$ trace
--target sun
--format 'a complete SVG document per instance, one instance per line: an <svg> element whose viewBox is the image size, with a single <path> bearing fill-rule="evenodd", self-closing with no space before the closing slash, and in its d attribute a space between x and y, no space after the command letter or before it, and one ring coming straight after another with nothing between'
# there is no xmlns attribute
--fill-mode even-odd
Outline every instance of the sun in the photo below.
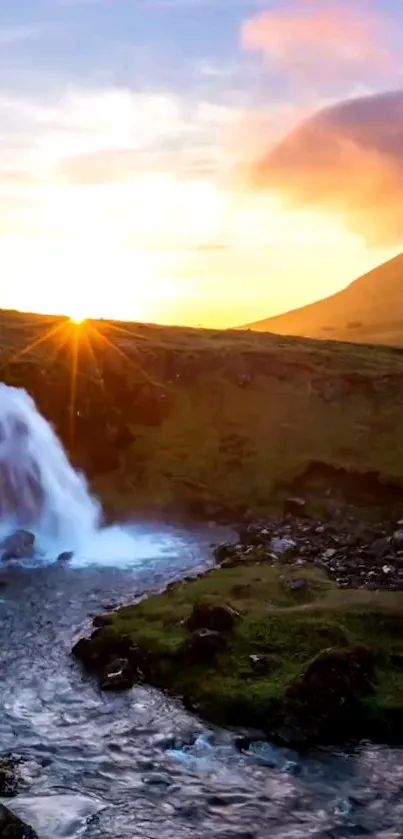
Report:
<svg viewBox="0 0 403 839"><path fill-rule="evenodd" d="M86 314L78 308L75 307L70 310L68 315L71 322L76 325L81 325L87 318Z"/></svg>

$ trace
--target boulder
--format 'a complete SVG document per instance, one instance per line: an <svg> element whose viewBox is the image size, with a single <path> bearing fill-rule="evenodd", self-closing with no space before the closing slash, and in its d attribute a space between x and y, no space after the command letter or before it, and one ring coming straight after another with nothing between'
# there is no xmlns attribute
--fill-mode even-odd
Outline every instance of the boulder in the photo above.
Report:
<svg viewBox="0 0 403 839"><path fill-rule="evenodd" d="M9 756L0 758L0 796L11 797L17 794L18 788L18 761L11 756Z"/></svg>
<svg viewBox="0 0 403 839"><path fill-rule="evenodd" d="M388 537L381 537L374 540L367 550L369 554L375 557L382 557L387 554L390 549L391 545L391 539Z"/></svg>
<svg viewBox="0 0 403 839"><path fill-rule="evenodd" d="M60 553L58 557L57 556L57 561L63 563L61 562L66 562L70 561L73 557L75 552L71 551L65 551L61 553Z"/></svg>
<svg viewBox="0 0 403 839"><path fill-rule="evenodd" d="M279 667L279 660L275 656L271 654L260 653L258 654L253 654L249 655L249 659L252 669L256 675L264 676L268 674Z"/></svg>
<svg viewBox="0 0 403 839"><path fill-rule="evenodd" d="M268 528L260 526L259 525L250 523L250 524L242 526L239 530L239 540L242 546L259 546L267 543L270 539L270 532Z"/></svg>
<svg viewBox="0 0 403 839"><path fill-rule="evenodd" d="M102 670L99 681L99 685L102 690L118 691L130 689L134 684L136 680L136 672L127 658L115 658Z"/></svg>
<svg viewBox="0 0 403 839"><path fill-rule="evenodd" d="M285 515L289 515L297 517L306 515L306 509L307 505L305 499L298 497L290 497L285 500L283 510Z"/></svg>
<svg viewBox="0 0 403 839"><path fill-rule="evenodd" d="M283 742L304 745L311 743L331 743L333 739L345 739L358 733L362 716L361 700L374 692L375 679L374 656L370 649L362 645L334 647L323 650L308 663L300 677L294 680L285 692L281 710L272 734Z"/></svg>
<svg viewBox="0 0 403 839"><path fill-rule="evenodd" d="M330 699L333 705L341 705L372 692L375 675L374 666L374 656L370 649L362 645L328 648L319 653L307 666L300 679L298 684L291 688L290 693L296 692L299 697L308 696L311 701L313 696L315 704L326 704Z"/></svg>
<svg viewBox="0 0 403 839"><path fill-rule="evenodd" d="M306 590L308 589L308 583L306 579L290 579L286 581L287 588L291 591L296 592Z"/></svg>
<svg viewBox="0 0 403 839"><path fill-rule="evenodd" d="M82 662L87 669L99 672L117 658L127 658L134 669L141 664L140 660L141 658L138 648L133 643L129 635L117 635L107 626L102 626L94 631L89 638L82 638L73 646L72 651L73 656Z"/></svg>
<svg viewBox="0 0 403 839"><path fill-rule="evenodd" d="M0 546L2 560L31 558L34 554L34 546L35 536L31 532L21 529L10 535L4 539Z"/></svg>
<svg viewBox="0 0 403 839"><path fill-rule="evenodd" d="M216 562L220 563L237 555L237 549L236 545L228 543L223 543L214 547L213 554Z"/></svg>
<svg viewBox="0 0 403 839"><path fill-rule="evenodd" d="M217 632L223 632L231 630L240 616L238 612L229 605L222 603L218 603L206 601L200 601L194 605L191 615L186 622L186 626L188 630L193 631L201 629L206 629Z"/></svg>
<svg viewBox="0 0 403 839"><path fill-rule="evenodd" d="M282 558L287 559L294 555L297 547L296 541L288 536L280 537L274 536L270 543L270 549L277 555Z"/></svg>
<svg viewBox="0 0 403 839"><path fill-rule="evenodd" d="M193 665L197 665L201 663L212 662L218 653L224 649L226 645L225 637L220 632L204 628L194 630L185 644L183 650L186 660Z"/></svg>
<svg viewBox="0 0 403 839"><path fill-rule="evenodd" d="M0 839L39 839L33 828L26 824L4 806L0 804Z"/></svg>

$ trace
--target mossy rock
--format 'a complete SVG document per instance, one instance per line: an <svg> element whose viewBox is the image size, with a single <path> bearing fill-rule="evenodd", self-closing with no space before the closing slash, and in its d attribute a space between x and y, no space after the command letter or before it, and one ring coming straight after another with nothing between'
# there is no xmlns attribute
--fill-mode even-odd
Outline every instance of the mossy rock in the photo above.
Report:
<svg viewBox="0 0 403 839"><path fill-rule="evenodd" d="M6 797L12 797L17 794L19 785L19 771L18 773L19 760L11 755L0 757L0 795Z"/></svg>
<svg viewBox="0 0 403 839"><path fill-rule="evenodd" d="M392 742L403 741L403 643L398 628L403 626L403 593L337 589L319 569L308 566L294 570L256 564L228 569L222 568L113 613L109 625L97 630L90 640L80 642L86 654L77 656L97 671L96 658L104 663L131 647L141 662L139 670L146 681L184 699L186 706L213 722L228 726L248 726L263 730L272 738L295 745L341 742L351 738L386 739ZM212 606L237 617L227 625L196 626L191 619L196 615L210 618ZM283 583L297 576L305 584L297 590ZM203 641L204 655L189 655L190 650ZM194 633L204 632L204 638L194 640ZM271 666L255 666L258 660Z"/></svg>

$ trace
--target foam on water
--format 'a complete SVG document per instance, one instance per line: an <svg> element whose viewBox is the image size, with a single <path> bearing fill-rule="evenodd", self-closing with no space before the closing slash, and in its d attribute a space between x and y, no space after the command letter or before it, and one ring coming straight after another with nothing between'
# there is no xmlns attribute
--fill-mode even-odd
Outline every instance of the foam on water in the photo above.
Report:
<svg viewBox="0 0 403 839"><path fill-rule="evenodd" d="M33 400L25 390L0 384L0 540L19 528L26 528L35 534L37 552L45 559L54 559L61 551L74 551L76 564L87 563L126 565L167 550L165 544L157 546L150 535L134 533L133 529L116 526L104 527L102 508L98 500L90 494L85 476L72 468L64 449L53 428L38 411Z"/></svg>

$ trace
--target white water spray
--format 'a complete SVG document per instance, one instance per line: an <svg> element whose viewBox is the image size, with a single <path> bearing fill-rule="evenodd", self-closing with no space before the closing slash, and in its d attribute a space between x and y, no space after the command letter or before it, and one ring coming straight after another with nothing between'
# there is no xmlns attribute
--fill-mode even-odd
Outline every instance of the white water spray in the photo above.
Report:
<svg viewBox="0 0 403 839"><path fill-rule="evenodd" d="M89 492L85 477L73 469L62 445L52 427L38 411L33 400L26 391L0 383L0 541L21 527L35 534L36 558L53 562L62 551L74 551L73 566L79 567L91 564L106 566L135 566L162 561L167 568L182 561L179 557L188 556L191 565L191 551L187 537L161 524L150 528L143 525L119 526L103 526L102 505Z"/></svg>
<svg viewBox="0 0 403 839"><path fill-rule="evenodd" d="M85 477L73 469L57 436L50 424L39 413L32 398L23 390L0 383L0 538L2 539L17 529L23 527L35 534L37 549L44 556L55 557L59 551L71 550L82 557L103 564L115 558L116 564L135 559L137 554L134 535L119 527L102 527L102 509L99 501L90 495Z"/></svg>

